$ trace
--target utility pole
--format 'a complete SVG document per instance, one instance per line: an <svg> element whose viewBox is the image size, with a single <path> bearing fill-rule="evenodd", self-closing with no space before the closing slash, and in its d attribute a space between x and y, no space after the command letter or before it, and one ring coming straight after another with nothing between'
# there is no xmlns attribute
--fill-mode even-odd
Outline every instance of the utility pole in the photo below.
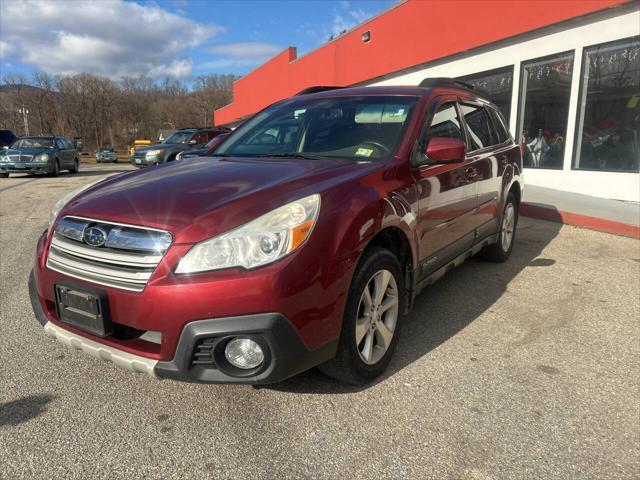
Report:
<svg viewBox="0 0 640 480"><path fill-rule="evenodd" d="M25 135L29 135L28 122L28 116L29 112L25 105L24 104L19 108L18 112L22 114L23 118L24 125Z"/></svg>

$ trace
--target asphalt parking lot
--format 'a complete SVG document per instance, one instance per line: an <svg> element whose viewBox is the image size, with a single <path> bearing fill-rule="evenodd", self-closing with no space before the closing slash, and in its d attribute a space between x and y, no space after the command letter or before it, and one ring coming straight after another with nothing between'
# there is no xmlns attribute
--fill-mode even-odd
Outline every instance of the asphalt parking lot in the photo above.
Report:
<svg viewBox="0 0 640 480"><path fill-rule="evenodd" d="M49 212L57 199L76 186L131 167L120 165L84 165L80 175L63 174L57 179L24 176L0 180L0 478L153 478L274 478L559 479L631 479L640 476L640 241L522 218L513 257L504 265L471 260L449 274L421 296L412 314L407 317L395 357L385 378L367 388L344 387L313 370L278 385L257 389L248 386L200 385L156 380L124 371L46 338L32 313L26 288L37 236L46 228Z"/></svg>

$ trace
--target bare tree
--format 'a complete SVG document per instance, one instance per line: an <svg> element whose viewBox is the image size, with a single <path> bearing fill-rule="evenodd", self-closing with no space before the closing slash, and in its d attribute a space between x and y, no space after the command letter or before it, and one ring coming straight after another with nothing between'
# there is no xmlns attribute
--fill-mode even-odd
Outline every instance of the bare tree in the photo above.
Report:
<svg viewBox="0 0 640 480"><path fill-rule="evenodd" d="M21 115L18 110L24 105L29 111L29 126L32 134L57 134L69 137L81 137L87 150L106 145L123 148L130 144L135 139L148 139L154 141L159 130L212 125L214 110L230 102L232 97L232 85L236 78L232 75L210 75L197 77L191 85L168 77L157 82L148 77L124 77L118 83L108 78L89 74L80 74L54 77L44 72L35 72L30 79L23 75L9 75L4 77L0 86L0 128L7 128L19 135L25 134Z"/></svg>

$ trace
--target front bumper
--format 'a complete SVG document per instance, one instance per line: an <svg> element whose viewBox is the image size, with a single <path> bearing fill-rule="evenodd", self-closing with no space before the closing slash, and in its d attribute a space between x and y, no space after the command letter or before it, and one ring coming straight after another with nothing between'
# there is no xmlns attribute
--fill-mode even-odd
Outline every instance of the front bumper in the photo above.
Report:
<svg viewBox="0 0 640 480"><path fill-rule="evenodd" d="M131 158L131 162L133 166L139 167L143 167L153 165L157 163L161 163L162 161L161 157L157 156L149 157L144 156L146 155L133 155Z"/></svg>
<svg viewBox="0 0 640 480"><path fill-rule="evenodd" d="M91 339L89 334L82 332L74 333L75 329L50 320L43 310L33 270L29 278L29 291L31 303L37 320L44 327L46 334L66 344L102 360L110 361L123 368L156 378L205 383L230 383L267 384L281 381L331 359L336 353L338 339L333 340L314 350L307 347L291 323L282 315L273 313L250 315L226 318L199 320L187 323L183 329L173 358L165 362L134 354ZM227 342L237 336L252 338L262 346L265 354L265 360L261 366L249 371L241 371L227 364L222 353ZM194 354L204 342L210 347L210 362L203 364L201 355L198 363L194 363Z"/></svg>
<svg viewBox="0 0 640 480"><path fill-rule="evenodd" d="M19 163L6 162L2 162L0 165L0 173L48 173L50 169L48 163L23 162Z"/></svg>

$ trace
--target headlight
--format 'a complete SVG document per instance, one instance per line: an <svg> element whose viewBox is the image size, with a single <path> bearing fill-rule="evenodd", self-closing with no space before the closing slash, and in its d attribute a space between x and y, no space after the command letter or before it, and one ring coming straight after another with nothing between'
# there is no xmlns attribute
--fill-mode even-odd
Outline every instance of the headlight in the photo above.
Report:
<svg viewBox="0 0 640 480"><path fill-rule="evenodd" d="M104 180L105 179L101 179L83 186L70 192L66 194L56 202L50 213L49 222L49 228L52 227L58 215L63 208L76 196L83 191Z"/></svg>
<svg viewBox="0 0 640 480"><path fill-rule="evenodd" d="M235 267L254 268L274 262L293 252L303 244L310 234L318 216L320 205L320 194L314 194L278 208L236 229L195 245L179 262L176 272L180 274L207 271Z"/></svg>
<svg viewBox="0 0 640 480"><path fill-rule="evenodd" d="M47 162L49 159L49 155L46 153L40 153L35 157L34 161L39 162Z"/></svg>
<svg viewBox="0 0 640 480"><path fill-rule="evenodd" d="M9 157L5 155L0 155L0 162L9 162Z"/></svg>
<svg viewBox="0 0 640 480"><path fill-rule="evenodd" d="M150 150L146 152L145 151L145 156L149 157L156 156L157 156L162 153L162 151L161 149L157 149L155 150Z"/></svg>

